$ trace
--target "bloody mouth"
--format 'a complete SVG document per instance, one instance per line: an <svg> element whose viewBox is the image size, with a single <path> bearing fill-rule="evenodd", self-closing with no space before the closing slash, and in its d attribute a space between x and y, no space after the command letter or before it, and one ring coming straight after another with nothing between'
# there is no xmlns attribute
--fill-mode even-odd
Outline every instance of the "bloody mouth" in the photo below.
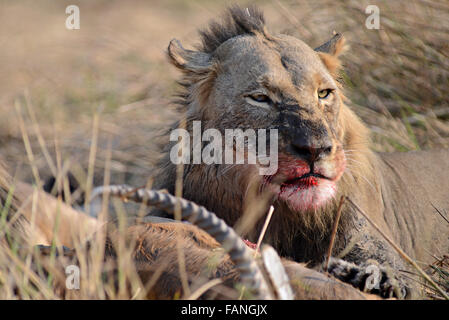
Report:
<svg viewBox="0 0 449 320"><path fill-rule="evenodd" d="M268 187L275 195L275 200L280 200L288 204L294 211L303 211L317 208L323 205L331 198L335 195L336 188L335 181L317 172L310 172L310 168L303 166L290 167L287 171L281 169L281 172L277 175L265 177L264 186Z"/></svg>
<svg viewBox="0 0 449 320"><path fill-rule="evenodd" d="M298 177L287 180L281 184L280 189L281 193L282 192L289 188L294 188L297 190L302 190L318 186L319 184L319 180L322 179L327 179L326 177L320 174L314 173L308 173Z"/></svg>
<svg viewBox="0 0 449 320"><path fill-rule="evenodd" d="M261 186L261 190L265 189L271 193L273 197L273 202L279 201L285 203L293 212L302 212L319 209L335 197L337 190L337 183L345 169L345 158L343 152L340 156L336 156L333 162L316 163L310 164L303 160L284 154L279 155L278 170L274 175L264 176Z"/></svg>

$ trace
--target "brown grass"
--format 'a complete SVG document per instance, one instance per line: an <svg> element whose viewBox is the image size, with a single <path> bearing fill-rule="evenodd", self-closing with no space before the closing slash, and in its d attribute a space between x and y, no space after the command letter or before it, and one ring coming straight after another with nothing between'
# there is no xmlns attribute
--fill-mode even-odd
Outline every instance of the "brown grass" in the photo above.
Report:
<svg viewBox="0 0 449 320"><path fill-rule="evenodd" d="M195 30L222 12L228 2L199 0L147 1L73 1L0 1L0 156L13 171L16 179L36 183L55 173L63 175L69 168L87 190L106 181L116 184L125 183L137 186L146 185L157 157L155 136L170 122L177 118L170 101L178 74L165 60L165 50L170 40L176 37L188 47L197 41ZM330 38L333 30L344 33L351 48L343 58L345 69L343 79L350 104L372 130L375 151L402 151L418 149L449 147L449 4L442 0L383 1L271 0L256 2L264 9L271 31L292 33L315 47ZM31 251L24 255L12 251L0 253L0 298L17 298L10 285L12 279L21 285L23 298L59 298L47 278L29 269ZM85 256L81 258L82 266L93 271L83 281L84 288L72 298L144 298L146 289L137 278L134 268L123 258L119 262L121 269L118 292L112 284L102 281L100 269L91 264L99 258ZM81 30L70 31L65 28L65 6L78 3L81 11ZM365 7L369 4L379 5L381 17L381 30L365 29ZM448 288L448 264L442 252L434 265L435 280L443 287ZM132 283L131 293L124 290L125 283ZM126 209L117 204L117 211L124 213ZM123 257L127 255L124 244Z"/></svg>

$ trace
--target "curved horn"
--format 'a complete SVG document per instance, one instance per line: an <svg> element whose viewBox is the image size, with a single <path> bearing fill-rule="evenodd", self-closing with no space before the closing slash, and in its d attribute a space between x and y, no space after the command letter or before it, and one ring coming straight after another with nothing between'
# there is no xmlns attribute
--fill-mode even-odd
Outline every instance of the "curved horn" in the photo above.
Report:
<svg viewBox="0 0 449 320"><path fill-rule="evenodd" d="M102 193L107 193L112 196L122 197L140 203L144 203L166 211L169 213L174 213L175 209L180 207L181 211L182 219L187 220L205 231L219 242L228 253L236 268L240 272L240 276L246 288L254 295L256 299L273 299L265 279L254 258L253 254L231 227L228 226L223 220L219 218L212 212L203 207L198 205L191 201L182 198L176 197L164 192L142 188L137 189L133 187L125 185L112 185L96 188L92 194L91 201Z"/></svg>

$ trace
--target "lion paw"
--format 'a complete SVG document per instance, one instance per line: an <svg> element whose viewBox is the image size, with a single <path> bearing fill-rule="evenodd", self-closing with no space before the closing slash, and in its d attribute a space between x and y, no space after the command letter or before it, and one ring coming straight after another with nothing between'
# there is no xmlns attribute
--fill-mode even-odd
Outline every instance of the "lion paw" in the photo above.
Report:
<svg viewBox="0 0 449 320"><path fill-rule="evenodd" d="M358 265L336 258L331 258L329 262L328 273L342 281L348 283L365 292L376 294L384 298L391 298L393 297L403 299L407 297L409 293L409 288L392 274L387 268L380 266L377 262L369 260L362 265Z"/></svg>

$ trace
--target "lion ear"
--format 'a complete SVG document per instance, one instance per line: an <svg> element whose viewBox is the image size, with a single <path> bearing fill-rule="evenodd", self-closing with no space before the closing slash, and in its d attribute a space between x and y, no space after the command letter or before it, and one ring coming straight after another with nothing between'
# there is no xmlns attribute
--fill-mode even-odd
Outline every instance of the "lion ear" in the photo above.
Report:
<svg viewBox="0 0 449 320"><path fill-rule="evenodd" d="M209 54L203 52L184 49L179 41L175 39L172 39L168 47L168 56L172 64L178 68L185 72L191 72L197 74L202 74L210 69L211 63L211 58Z"/></svg>
<svg viewBox="0 0 449 320"><path fill-rule="evenodd" d="M333 37L328 41L320 46L314 49L314 50L318 52L322 52L328 54L332 56L338 57L346 49L345 46L345 39L341 33L335 33Z"/></svg>
<svg viewBox="0 0 449 320"><path fill-rule="evenodd" d="M327 68L333 75L337 74L341 67L341 63L338 57L347 49L345 38L340 33L336 33L330 40L318 47L314 49L319 55L321 59Z"/></svg>

